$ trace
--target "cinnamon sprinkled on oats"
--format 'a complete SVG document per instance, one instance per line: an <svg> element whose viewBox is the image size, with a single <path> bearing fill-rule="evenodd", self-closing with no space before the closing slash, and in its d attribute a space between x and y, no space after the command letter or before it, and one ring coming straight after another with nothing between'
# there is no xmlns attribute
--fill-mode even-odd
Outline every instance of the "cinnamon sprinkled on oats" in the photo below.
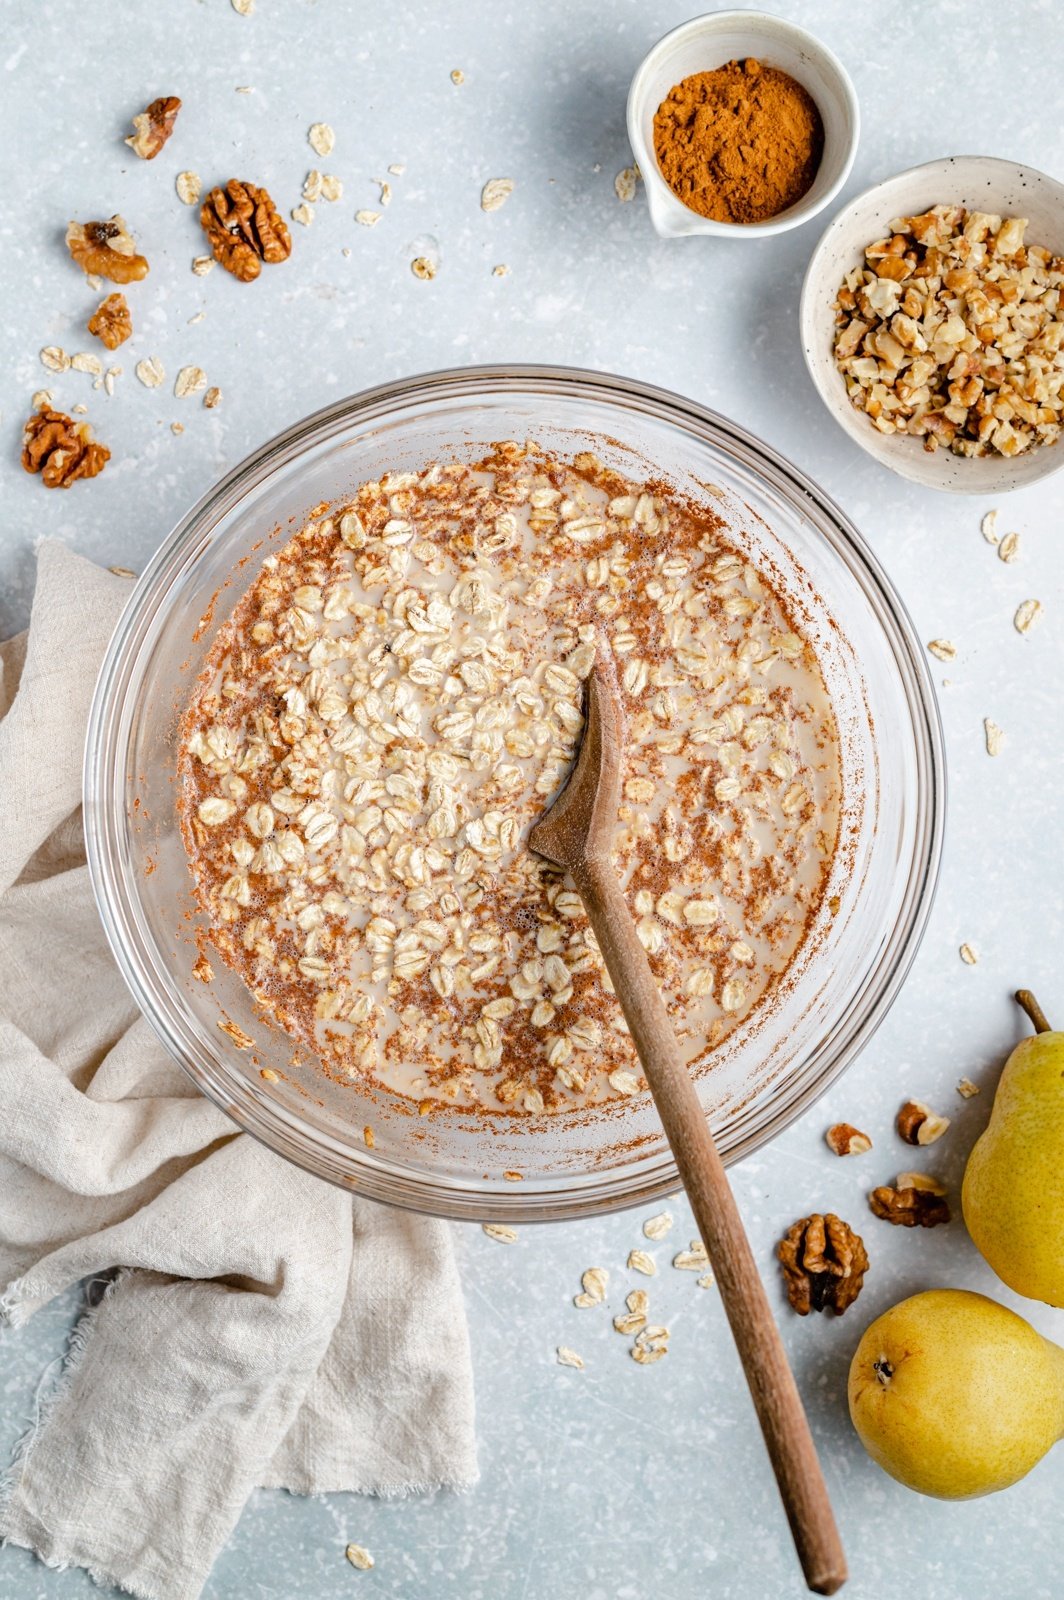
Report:
<svg viewBox="0 0 1064 1600"><path fill-rule="evenodd" d="M523 848L524 832L565 778L582 729L582 688L600 649L616 661L632 741L616 844L640 938L695 1066L753 1010L798 949L823 896L838 827L836 733L815 660L771 587L723 538L719 518L610 477L590 455L569 465L509 444L474 468L450 462L368 483L335 515L314 520L271 557L218 637L183 729L184 836L217 947L291 1036L310 1046L335 1076L370 1078L414 1099L426 1115L445 1103L530 1115L644 1092L638 1062L579 898L559 873Z"/></svg>

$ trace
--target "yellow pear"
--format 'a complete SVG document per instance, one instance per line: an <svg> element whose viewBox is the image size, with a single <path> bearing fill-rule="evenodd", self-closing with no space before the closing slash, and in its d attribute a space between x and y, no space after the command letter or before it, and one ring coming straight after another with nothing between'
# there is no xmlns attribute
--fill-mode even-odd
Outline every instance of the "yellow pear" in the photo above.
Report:
<svg viewBox="0 0 1064 1600"><path fill-rule="evenodd" d="M851 1417L863 1444L877 1464L897 1480L923 1494L949 1499L971 1498L1003 1489L1024 1476L1064 1433L1064 1350L1041 1336L1022 1317L980 1294L941 1288L920 1293L899 1303L874 1321L862 1337L851 1364L848 1393Z"/></svg>
<svg viewBox="0 0 1064 1600"><path fill-rule="evenodd" d="M1064 1033L1051 1031L1043 1013L1027 990L1016 995L1039 1031L1015 1047L1001 1075L989 1124L972 1149L963 1181L962 1204L965 1221L974 1243L1001 1280L1019 1294L1064 1308Z"/></svg>

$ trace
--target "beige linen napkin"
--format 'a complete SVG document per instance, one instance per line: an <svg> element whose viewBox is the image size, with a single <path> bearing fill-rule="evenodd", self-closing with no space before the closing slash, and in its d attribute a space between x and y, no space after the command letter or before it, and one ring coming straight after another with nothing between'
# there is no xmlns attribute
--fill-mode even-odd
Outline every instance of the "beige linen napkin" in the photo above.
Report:
<svg viewBox="0 0 1064 1600"><path fill-rule="evenodd" d="M464 1314L447 1225L358 1201L298 1170L254 1142L197 1092L140 1017L109 955L95 910L84 857L80 812L81 748L93 684L106 642L131 586L51 542L41 547L30 632L0 647L0 1316L14 1327L72 1283L120 1269L72 1335L67 1362L0 1487L0 1537L32 1549L50 1565L74 1564L151 1600L194 1600L253 1486L403 1495L476 1480L471 1369Z"/></svg>

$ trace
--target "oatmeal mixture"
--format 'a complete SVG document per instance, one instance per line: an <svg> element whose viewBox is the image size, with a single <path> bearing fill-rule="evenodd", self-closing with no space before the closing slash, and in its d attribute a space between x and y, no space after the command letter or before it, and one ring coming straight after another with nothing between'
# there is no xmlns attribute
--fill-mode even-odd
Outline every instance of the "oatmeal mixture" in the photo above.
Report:
<svg viewBox="0 0 1064 1600"><path fill-rule="evenodd" d="M509 443L476 465L447 462L362 485L344 510L309 523L273 556L218 637L183 723L179 768L185 841L213 941L272 1018L338 1077L369 1079L418 1100L533 1114L634 1094L643 1086L637 1058L578 896L563 875L526 850L527 830L564 783L581 734L583 684L599 652L615 658L627 728L627 762L614 856L638 930L691 1064L701 1063L777 983L802 941L823 895L838 831L838 736L815 656L767 579L739 556L713 513L608 474L590 454L567 463Z"/></svg>

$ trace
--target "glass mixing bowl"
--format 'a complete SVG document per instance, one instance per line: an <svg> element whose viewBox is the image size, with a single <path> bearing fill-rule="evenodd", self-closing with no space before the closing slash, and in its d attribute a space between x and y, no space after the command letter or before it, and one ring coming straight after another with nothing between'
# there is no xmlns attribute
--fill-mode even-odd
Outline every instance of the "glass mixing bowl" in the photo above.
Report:
<svg viewBox="0 0 1064 1600"><path fill-rule="evenodd" d="M648 1095L576 1114L483 1116L457 1110L421 1118L412 1102L365 1085L336 1083L261 1017L243 983L217 959L215 980L206 986L191 974L203 928L176 819L176 729L192 685L217 632L257 574L262 559L296 530L310 511L391 470L415 470L440 457L477 458L493 440L529 438L563 456L590 448L625 476L665 478L725 516L734 540L784 588L819 654L840 729L843 771L840 845L820 914L785 979L713 1054L696 1084L726 1160L736 1160L774 1137L817 1098L866 1043L900 989L926 924L939 865L944 809L944 761L935 699L912 625L882 569L846 517L803 475L740 427L684 398L620 377L548 367L491 367L438 373L382 386L328 407L266 444L220 482L182 520L147 566L118 624L99 676L88 731L84 794L88 859L99 907L115 957L142 1010L195 1083L246 1130L306 1169L372 1198L444 1216L532 1221L590 1214L656 1199L678 1188L677 1173ZM241 1050L218 1024L230 1019L255 1042ZM374 1127L374 1149L364 1146L364 1125Z"/></svg>

